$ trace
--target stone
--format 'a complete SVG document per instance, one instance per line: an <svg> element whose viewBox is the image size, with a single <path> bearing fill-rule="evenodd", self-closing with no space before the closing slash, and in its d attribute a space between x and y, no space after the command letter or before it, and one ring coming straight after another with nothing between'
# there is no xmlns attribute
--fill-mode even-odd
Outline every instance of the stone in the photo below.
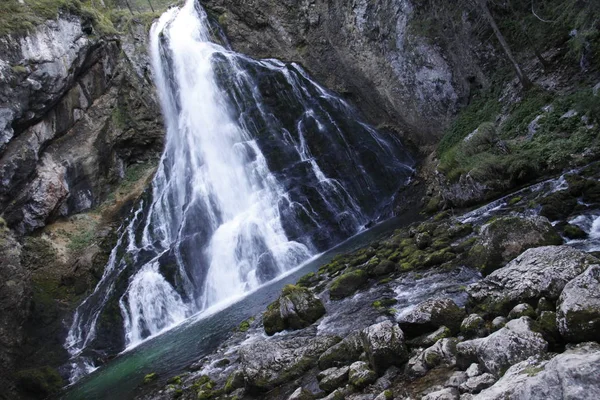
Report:
<svg viewBox="0 0 600 400"><path fill-rule="evenodd" d="M463 342L457 344L457 361L459 365L467 366L473 363L479 363L489 372L498 376L512 365L524 360L533 355L542 354L546 353L549 344L544 340L541 334L533 331L533 321L527 317L522 317L515 320L509 321L506 326L486 337Z"/></svg>
<svg viewBox="0 0 600 400"><path fill-rule="evenodd" d="M536 309L536 313L539 315L540 314L544 311L556 311L556 308L554 304L544 297L541 297L538 302Z"/></svg>
<svg viewBox="0 0 600 400"><path fill-rule="evenodd" d="M374 400L393 400L394 396L393 397L393 392L390 390L385 390L375 397Z"/></svg>
<svg viewBox="0 0 600 400"><path fill-rule="evenodd" d="M589 399L600 399L600 381L597 374L600 369L600 344L589 342L569 347L562 353L549 360L537 356L533 356L509 368L500 380L494 385L480 393L475 399L484 400L525 399L538 400Z"/></svg>
<svg viewBox="0 0 600 400"><path fill-rule="evenodd" d="M445 388L428 394L422 397L421 400L458 400L460 396L459 392L456 388L452 387L453 388Z"/></svg>
<svg viewBox="0 0 600 400"><path fill-rule="evenodd" d="M318 386L323 390L328 393L332 392L336 389L345 385L348 381L349 367L343 367L339 368L333 367L319 373L317 377L320 381Z"/></svg>
<svg viewBox="0 0 600 400"><path fill-rule="evenodd" d="M248 388L257 391L267 391L276 386L302 375L305 371L316 365L319 356L328 348L339 342L340 338L333 336L324 336L311 337L301 333L297 336L289 335L278 340L260 341L245 345L240 348L239 353L241 366Z"/></svg>
<svg viewBox="0 0 600 400"><path fill-rule="evenodd" d="M492 320L492 327L493 331L496 331L500 329L505 326L508 321L507 318L506 318L502 316L498 316Z"/></svg>
<svg viewBox="0 0 600 400"><path fill-rule="evenodd" d="M597 259L586 253L568 246L546 246L527 250L504 267L495 271L480 281L469 286L467 292L469 297L467 307L489 315L506 315L516 305L522 303L535 304L542 296L550 300L556 300L568 282L583 272L587 267L596 263Z"/></svg>
<svg viewBox="0 0 600 400"><path fill-rule="evenodd" d="M446 326L454 333L459 331L461 322L465 313L463 309L459 308L453 300L445 298L441 299L431 299L418 304L413 308L405 311L400 314L397 319L402 330L406 333L407 337L414 337L437 329L442 326Z"/></svg>
<svg viewBox="0 0 600 400"><path fill-rule="evenodd" d="M338 300L350 296L366 283L368 279L367 273L361 269L349 272L348 272L336 278L332 283L330 287L329 292L331 299Z"/></svg>
<svg viewBox="0 0 600 400"><path fill-rule="evenodd" d="M561 345L563 341L561 337L560 333L558 329L557 318L557 314L552 311L543 311L538 318L535 323L535 328L544 338L549 344L550 348L554 349Z"/></svg>
<svg viewBox="0 0 600 400"><path fill-rule="evenodd" d="M313 394L309 391L308 390L303 388L304 387L298 387L288 398L288 400L313 400L314 398Z"/></svg>
<svg viewBox="0 0 600 400"><path fill-rule="evenodd" d="M411 347L429 347L435 344L438 340L452 336L451 332L446 326L442 326L432 333L424 334L415 338L411 339L407 341L407 345Z"/></svg>
<svg viewBox="0 0 600 400"><path fill-rule="evenodd" d="M469 378L466 382L462 384L459 388L460 391L474 394L478 393L485 389L490 387L496 382L497 378L493 375L489 373L483 373L483 374Z"/></svg>
<svg viewBox="0 0 600 400"><path fill-rule="evenodd" d="M350 365L349 370L349 374L348 379L350 384L351 384L356 388L360 389L373 383L377 380L377 375L374 371L370 369L367 363L362 361L357 361Z"/></svg>
<svg viewBox="0 0 600 400"><path fill-rule="evenodd" d="M456 363L456 347L459 340L455 338L444 338L446 339L441 339L434 345L426 349L417 355L410 359L406 367L407 372L411 376L423 376L430 370L441 365L448 367L454 366Z"/></svg>
<svg viewBox="0 0 600 400"><path fill-rule="evenodd" d="M456 371L449 377L445 384L445 386L447 386L457 388L462 384L467 381L469 377L466 372L462 371Z"/></svg>
<svg viewBox="0 0 600 400"><path fill-rule="evenodd" d="M481 336L485 336L485 322L482 317L477 314L470 314L461 322L460 332L464 337L469 338L477 337Z"/></svg>
<svg viewBox="0 0 600 400"><path fill-rule="evenodd" d="M337 367L350 364L359 359L364 350L361 335L361 330L352 332L340 342L326 350L319 358L318 363L320 369L322 370L333 367Z"/></svg>
<svg viewBox="0 0 600 400"><path fill-rule="evenodd" d="M508 318L509 320L516 319L521 318L519 317L526 316L532 318L536 318L536 313L532 306L528 304L524 303L516 305L510 312L509 311Z"/></svg>
<svg viewBox="0 0 600 400"><path fill-rule="evenodd" d="M584 272L566 284L561 294L557 304L557 319L559 332L567 341L572 342L596 341L600 340L600 265L592 265Z"/></svg>
<svg viewBox="0 0 600 400"><path fill-rule="evenodd" d="M465 371L468 377L471 378L480 375L484 372L481 367L478 363L472 363L467 369L466 371Z"/></svg>
<svg viewBox="0 0 600 400"><path fill-rule="evenodd" d="M404 334L398 325L388 320L367 327L362 331L361 338L365 352L370 364L375 370L379 374L383 373L387 368L393 365L400 366L408 359L408 353L404 341Z"/></svg>
<svg viewBox="0 0 600 400"><path fill-rule="evenodd" d="M485 276L501 267L529 248L541 246L562 244L562 239L546 218L537 216L530 217L501 217L483 226L475 243L468 253L466 264L481 271Z"/></svg>
<svg viewBox="0 0 600 400"><path fill-rule="evenodd" d="M275 302L271 303L263 314L263 324L265 331L268 335L272 335L276 333L287 329L294 330L305 328L315 322L325 314L325 309L320 299L313 295L309 289L303 287L292 285L286 285L282 291L281 295Z"/></svg>

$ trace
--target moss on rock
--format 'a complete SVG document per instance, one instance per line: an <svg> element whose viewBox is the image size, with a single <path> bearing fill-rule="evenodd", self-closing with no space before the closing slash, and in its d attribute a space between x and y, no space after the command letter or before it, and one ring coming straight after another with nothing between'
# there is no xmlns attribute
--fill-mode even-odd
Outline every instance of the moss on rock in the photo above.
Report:
<svg viewBox="0 0 600 400"><path fill-rule="evenodd" d="M341 299L351 295L366 283L368 279L366 272L362 270L356 270L344 274L335 279L332 284L330 288L330 297L333 299Z"/></svg>

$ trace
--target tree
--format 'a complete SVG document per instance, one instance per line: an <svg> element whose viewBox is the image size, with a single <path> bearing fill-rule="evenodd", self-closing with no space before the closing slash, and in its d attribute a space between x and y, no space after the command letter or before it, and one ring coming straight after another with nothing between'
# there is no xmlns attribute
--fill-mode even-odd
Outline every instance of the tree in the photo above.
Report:
<svg viewBox="0 0 600 400"><path fill-rule="evenodd" d="M530 80L521 68L513 54L506 40L497 25L494 18L489 9L487 4L487 0L475 0L477 3L484 17L491 27L503 50L506 54L512 65L522 86L525 90L530 89L532 85Z"/></svg>

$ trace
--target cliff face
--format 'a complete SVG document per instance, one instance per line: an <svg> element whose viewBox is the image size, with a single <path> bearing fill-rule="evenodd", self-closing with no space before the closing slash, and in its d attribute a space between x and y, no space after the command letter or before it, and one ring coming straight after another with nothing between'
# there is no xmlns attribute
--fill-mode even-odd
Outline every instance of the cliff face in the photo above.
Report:
<svg viewBox="0 0 600 400"><path fill-rule="evenodd" d="M393 128L409 141L421 147L435 143L461 104L466 103L473 86L484 84L485 78L478 58L490 50L485 48L470 48L472 41L471 26L467 18L460 19L461 7L421 1L393 0L370 2L365 0L351 1L294 0L282 1L258 0L207 0L205 5L217 17L233 47L238 51L257 57L273 57L302 63L319 80L356 103L373 123ZM457 14L458 25L440 27L444 35L434 36L429 32L427 16L431 13L446 13Z"/></svg>
<svg viewBox="0 0 600 400"><path fill-rule="evenodd" d="M0 336L0 386L7 389L6 395L11 396L15 371L26 367L65 362L66 354L62 348L65 332L64 317L68 320L73 302L95 285L114 239L111 233L116 227L117 209L145 186L135 181L145 181L153 163L159 156L162 148L163 133L160 111L149 74L147 50L147 25L135 20L123 26L122 35L99 36L89 23L77 16L64 14L55 20L50 20L26 33L0 37L0 186ZM95 213L81 215L74 219L63 218L95 208ZM49 388L33 389L39 395Z"/></svg>

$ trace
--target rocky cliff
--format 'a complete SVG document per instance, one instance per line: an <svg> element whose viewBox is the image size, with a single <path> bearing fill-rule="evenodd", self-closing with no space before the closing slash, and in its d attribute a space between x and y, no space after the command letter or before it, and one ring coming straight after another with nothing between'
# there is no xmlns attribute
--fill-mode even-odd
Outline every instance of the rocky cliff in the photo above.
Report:
<svg viewBox="0 0 600 400"><path fill-rule="evenodd" d="M1 395L11 396L15 376L19 375L31 392L43 395L52 389L27 383L30 375L45 374L42 368L21 376L15 371L29 367L42 367L47 363L55 367L66 361L66 354L62 348L65 335L64 317L68 319L78 297L96 284L112 244L120 208L127 211L129 202L144 188L143 183L162 151L163 132L159 109L150 76L146 46L148 23L140 18L115 21L121 33L108 35L100 33L89 19L73 13L64 13L25 32L11 33L0 37L0 209L2 228L0 243L0 307L2 316L0 332L0 386L8 390Z"/></svg>

